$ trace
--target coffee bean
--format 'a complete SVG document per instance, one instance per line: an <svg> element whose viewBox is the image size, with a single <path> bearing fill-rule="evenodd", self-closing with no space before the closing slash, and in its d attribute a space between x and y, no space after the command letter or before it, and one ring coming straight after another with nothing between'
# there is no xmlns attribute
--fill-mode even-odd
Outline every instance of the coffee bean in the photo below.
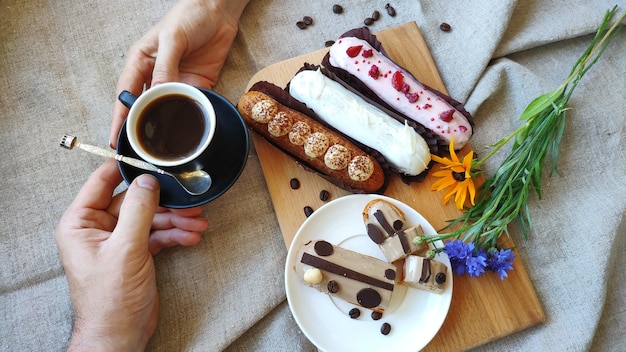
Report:
<svg viewBox="0 0 626 352"><path fill-rule="evenodd" d="M327 284L327 288L329 293L337 293L339 290L339 285L336 281L332 280L329 280Z"/></svg>
<svg viewBox="0 0 626 352"><path fill-rule="evenodd" d="M308 26L308 25L312 25L313 23L313 19L309 16L304 16L302 21Z"/></svg>
<svg viewBox="0 0 626 352"><path fill-rule="evenodd" d="M304 210L305 216L308 217L313 214L314 211L312 207L308 206L305 206L303 210Z"/></svg>
<svg viewBox="0 0 626 352"><path fill-rule="evenodd" d="M377 320L381 319L383 315L382 313L377 311L373 311L371 314L371 318L376 321Z"/></svg>
<svg viewBox="0 0 626 352"><path fill-rule="evenodd" d="M385 9L386 9L389 16L394 17L395 17L396 13L395 8L388 3L385 5Z"/></svg>
<svg viewBox="0 0 626 352"><path fill-rule="evenodd" d="M298 179L296 178L292 178L290 181L290 187L295 190L300 188L300 183Z"/></svg>
<svg viewBox="0 0 626 352"><path fill-rule="evenodd" d="M326 190L322 190L319 195L319 198L320 200L325 202L326 201L330 198L330 192Z"/></svg>
<svg viewBox="0 0 626 352"><path fill-rule="evenodd" d="M301 29L306 29L307 25L302 21L298 21L297 23L296 21L296 26Z"/></svg>
<svg viewBox="0 0 626 352"><path fill-rule="evenodd" d="M336 42L333 40L329 40L325 42L325 47L329 47L333 45Z"/></svg>
<svg viewBox="0 0 626 352"><path fill-rule="evenodd" d="M359 317L361 313L361 311L357 308L352 308L349 312L349 314L350 318L355 319Z"/></svg>
<svg viewBox="0 0 626 352"><path fill-rule="evenodd" d="M335 4L332 9L335 14L341 14L343 11L343 7L341 5Z"/></svg>
<svg viewBox="0 0 626 352"><path fill-rule="evenodd" d="M374 19L373 19L369 17L365 19L364 22L365 25L368 26L372 25L374 23Z"/></svg>
<svg viewBox="0 0 626 352"><path fill-rule="evenodd" d="M380 17L380 12L377 10L375 10L372 15L371 18L375 21L377 21Z"/></svg>
<svg viewBox="0 0 626 352"><path fill-rule="evenodd" d="M443 22L445 23L441 23L439 27L442 31L447 32L449 32L451 30L451 26L447 23Z"/></svg>
<svg viewBox="0 0 626 352"><path fill-rule="evenodd" d="M388 335L390 333L391 329L391 327L389 323L383 323L380 330L383 335Z"/></svg>

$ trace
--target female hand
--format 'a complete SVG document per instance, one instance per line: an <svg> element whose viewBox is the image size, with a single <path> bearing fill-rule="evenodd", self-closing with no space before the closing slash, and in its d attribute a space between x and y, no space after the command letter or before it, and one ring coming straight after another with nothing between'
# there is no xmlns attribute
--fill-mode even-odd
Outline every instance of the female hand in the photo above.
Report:
<svg viewBox="0 0 626 352"><path fill-rule="evenodd" d="M75 318L70 349L107 350L143 350L156 329L159 303L157 291L153 255L163 248L178 244L193 245L199 241L201 232L207 228L208 222L200 217L201 207L180 211L158 210L159 190L158 180L149 175L141 175L135 179L126 192L113 197L113 192L122 179L114 160L109 160L91 175L61 219L55 231L55 236L61 259L68 281Z"/></svg>
<svg viewBox="0 0 626 352"><path fill-rule="evenodd" d="M210 88L214 86L238 30L238 20L249 0L179 0L161 21L130 48L125 65L116 86L116 98L124 89L139 97L144 88L171 81L178 81L201 87ZM110 146L115 149L119 132L127 113L127 108L116 99L114 107L110 135Z"/></svg>

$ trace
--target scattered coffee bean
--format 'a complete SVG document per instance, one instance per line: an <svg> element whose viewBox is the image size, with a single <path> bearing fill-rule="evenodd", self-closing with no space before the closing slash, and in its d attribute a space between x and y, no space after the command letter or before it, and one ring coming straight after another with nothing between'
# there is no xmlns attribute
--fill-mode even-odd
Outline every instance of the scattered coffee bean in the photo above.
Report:
<svg viewBox="0 0 626 352"><path fill-rule="evenodd" d="M320 200L325 202L326 201L330 198L330 192L326 190L322 190L319 195L319 198Z"/></svg>
<svg viewBox="0 0 626 352"><path fill-rule="evenodd" d="M327 288L330 294L331 293L337 293L339 290L339 285L336 281L332 280L329 280L327 284Z"/></svg>
<svg viewBox="0 0 626 352"><path fill-rule="evenodd" d="M385 9L386 9L389 16L394 17L395 17L396 13L395 8L388 3L385 5Z"/></svg>
<svg viewBox="0 0 626 352"><path fill-rule="evenodd" d="M309 16L304 16L302 21L308 26L313 24L313 19Z"/></svg>
<svg viewBox="0 0 626 352"><path fill-rule="evenodd" d="M308 217L313 214L314 211L312 207L308 206L305 206L304 209L305 216Z"/></svg>
<svg viewBox="0 0 626 352"><path fill-rule="evenodd" d="M325 42L325 47L329 47L333 45L336 42L333 40L329 40Z"/></svg>
<svg viewBox="0 0 626 352"><path fill-rule="evenodd" d="M302 21L298 21L297 23L296 21L296 26L301 29L306 29L307 25Z"/></svg>
<svg viewBox="0 0 626 352"><path fill-rule="evenodd" d="M372 15L371 18L375 21L377 21L380 17L380 12L377 10L375 10Z"/></svg>
<svg viewBox="0 0 626 352"><path fill-rule="evenodd" d="M358 308L352 308L349 312L349 314L350 318L355 319L356 319L360 316L361 312Z"/></svg>
<svg viewBox="0 0 626 352"><path fill-rule="evenodd" d="M390 333L391 329L391 327L389 323L383 323L380 330L383 335L388 335Z"/></svg>
<svg viewBox="0 0 626 352"><path fill-rule="evenodd" d="M371 314L371 318L376 321L377 320L381 319L383 314L381 312L373 311Z"/></svg>
<svg viewBox="0 0 626 352"><path fill-rule="evenodd" d="M333 11L333 13L337 14L341 14L343 11L343 7L341 5L335 4L332 9Z"/></svg>
<svg viewBox="0 0 626 352"><path fill-rule="evenodd" d="M365 25L368 26L372 25L374 23L374 19L373 19L369 17L365 19L364 22Z"/></svg>
<svg viewBox="0 0 626 352"><path fill-rule="evenodd" d="M447 32L449 32L451 30L451 26L447 23L443 22L445 23L441 23L439 27L442 31Z"/></svg>
<svg viewBox="0 0 626 352"><path fill-rule="evenodd" d="M290 181L290 187L295 190L300 188L300 181L296 178L292 178Z"/></svg>

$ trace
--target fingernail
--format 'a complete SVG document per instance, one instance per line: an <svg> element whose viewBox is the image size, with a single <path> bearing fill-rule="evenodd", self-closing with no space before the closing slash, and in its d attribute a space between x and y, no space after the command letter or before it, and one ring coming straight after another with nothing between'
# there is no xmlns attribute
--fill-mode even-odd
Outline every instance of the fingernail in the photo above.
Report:
<svg viewBox="0 0 626 352"><path fill-rule="evenodd" d="M145 174L138 176L136 179L136 183L139 187L150 190L154 191L159 190L160 186L158 181L154 176L146 174Z"/></svg>

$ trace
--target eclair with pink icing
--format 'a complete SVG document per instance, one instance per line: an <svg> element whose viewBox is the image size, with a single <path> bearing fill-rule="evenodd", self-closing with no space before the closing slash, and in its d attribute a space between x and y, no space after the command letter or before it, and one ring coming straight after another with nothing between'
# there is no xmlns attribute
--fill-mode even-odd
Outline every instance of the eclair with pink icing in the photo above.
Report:
<svg viewBox="0 0 626 352"><path fill-rule="evenodd" d="M367 41L356 37L347 36L339 38L330 48L328 59L330 65L345 71L359 80L384 103L407 118L416 122L430 130L441 140L448 144L453 137L456 149L462 148L469 140L473 133L473 127L466 111L461 111L451 104L442 93L433 90L420 82L410 73L395 63L382 52L378 50Z"/></svg>

